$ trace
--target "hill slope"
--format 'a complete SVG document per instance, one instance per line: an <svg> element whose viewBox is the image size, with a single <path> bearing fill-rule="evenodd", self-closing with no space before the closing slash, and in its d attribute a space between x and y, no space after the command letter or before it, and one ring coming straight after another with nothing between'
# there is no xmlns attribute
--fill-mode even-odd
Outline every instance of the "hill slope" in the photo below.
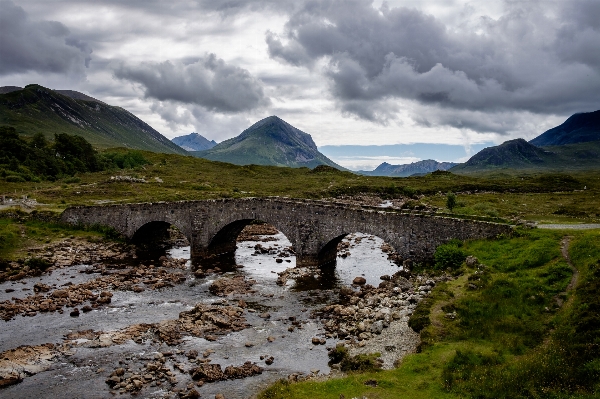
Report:
<svg viewBox="0 0 600 399"><path fill-rule="evenodd" d="M449 170L454 173L467 174L502 170L545 171L556 171L565 172L577 170L600 170L600 141L553 146L537 147L521 139L508 141L498 146L485 148L466 162Z"/></svg>
<svg viewBox="0 0 600 399"><path fill-rule="evenodd" d="M210 141L201 135L197 133L192 133L190 134L176 137L171 140L172 142L181 147L187 151L201 151L210 149L218 144L213 140Z"/></svg>
<svg viewBox="0 0 600 399"><path fill-rule="evenodd" d="M225 162L240 165L246 165L250 164L295 167L306 167L313 168L319 165L327 165L340 169L344 169L319 152L310 135L299 130L276 116L270 116L256 123L244 131L238 136L220 143L210 150L191 153L195 156L211 160Z"/></svg>
<svg viewBox="0 0 600 399"><path fill-rule="evenodd" d="M49 138L53 138L54 133L64 133L82 136L97 148L125 147L167 153L186 154L186 152L137 117L122 108L107 105L84 94L72 91L56 91L37 85L28 85L23 89L15 90L13 86L9 93L0 94L0 126L13 126L20 135L31 136L39 131Z"/></svg>
<svg viewBox="0 0 600 399"><path fill-rule="evenodd" d="M447 162L439 162L430 159L411 163L410 164L392 165L386 162L380 164L377 168L372 171L360 171L359 173L364 175L377 176L406 177L417 174L426 174L438 170L447 170L457 165L457 163Z"/></svg>
<svg viewBox="0 0 600 399"><path fill-rule="evenodd" d="M530 141L530 143L539 147L546 146L551 146L596 141L600 140L600 110L592 112L575 114L570 117L562 124L545 132L539 136Z"/></svg>

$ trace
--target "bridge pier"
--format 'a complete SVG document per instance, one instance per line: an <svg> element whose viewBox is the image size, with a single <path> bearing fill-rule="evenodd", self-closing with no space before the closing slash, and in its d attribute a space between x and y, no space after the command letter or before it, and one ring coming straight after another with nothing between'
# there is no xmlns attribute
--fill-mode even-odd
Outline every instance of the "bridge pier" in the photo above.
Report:
<svg viewBox="0 0 600 399"><path fill-rule="evenodd" d="M297 255L296 258L296 267L311 267L320 266L318 254L303 254L301 255Z"/></svg>

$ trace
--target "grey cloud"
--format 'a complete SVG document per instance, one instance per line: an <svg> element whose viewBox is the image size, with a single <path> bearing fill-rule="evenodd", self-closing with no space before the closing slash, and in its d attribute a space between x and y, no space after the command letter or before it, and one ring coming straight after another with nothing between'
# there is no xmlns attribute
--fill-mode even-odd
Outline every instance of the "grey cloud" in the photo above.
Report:
<svg viewBox="0 0 600 399"><path fill-rule="evenodd" d="M114 74L117 78L141 84L144 88L146 97L164 101L174 101L187 104L195 104L203 107L207 110L225 113L235 113L255 109L269 104L270 100L264 95L261 82L252 76L247 70L227 64L213 54L210 54L194 63L186 63L166 61L161 63L142 63L138 65L132 65L122 64L114 70Z"/></svg>
<svg viewBox="0 0 600 399"><path fill-rule="evenodd" d="M448 29L436 18L414 9L383 7L379 10L374 9L371 1L322 0L307 2L289 17L282 38L267 32L266 41L271 57L292 64L311 68L319 60L325 60L327 66L324 72L330 82L330 90L342 111L361 118L386 123L395 111L391 100L401 98L451 109L500 113L514 110L543 114L566 114L597 109L600 102L600 53L597 49L600 42L600 2L589 0L559 2L559 8L546 12L547 2L506 2L505 14L497 19L482 17L471 19L469 28ZM502 133L511 129L496 122L476 127ZM462 126L476 126L469 123Z"/></svg>
<svg viewBox="0 0 600 399"><path fill-rule="evenodd" d="M11 1L0 1L0 74L19 73L33 71L43 73L62 73L80 75L84 75L85 69L89 64L92 49L86 43L71 36L68 28L60 22L52 21L37 21L31 20L23 8L16 5Z"/></svg>
<svg viewBox="0 0 600 399"><path fill-rule="evenodd" d="M178 131L183 135L192 132L182 130L182 126L193 126L193 130L207 138L212 140L221 141L232 137L239 134L246 128L252 124L251 120L242 115L218 114L211 113L201 106L191 105L187 106L182 110L177 107L174 103L154 101L151 106L151 111L157 113L169 126L174 131Z"/></svg>

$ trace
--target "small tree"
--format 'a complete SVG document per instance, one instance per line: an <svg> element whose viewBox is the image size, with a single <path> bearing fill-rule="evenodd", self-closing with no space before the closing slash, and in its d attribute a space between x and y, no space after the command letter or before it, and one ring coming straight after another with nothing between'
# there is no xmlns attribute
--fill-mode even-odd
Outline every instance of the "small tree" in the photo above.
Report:
<svg viewBox="0 0 600 399"><path fill-rule="evenodd" d="M454 193L450 192L447 193L446 205L448 209L452 212L453 210L456 206L457 205L456 196Z"/></svg>

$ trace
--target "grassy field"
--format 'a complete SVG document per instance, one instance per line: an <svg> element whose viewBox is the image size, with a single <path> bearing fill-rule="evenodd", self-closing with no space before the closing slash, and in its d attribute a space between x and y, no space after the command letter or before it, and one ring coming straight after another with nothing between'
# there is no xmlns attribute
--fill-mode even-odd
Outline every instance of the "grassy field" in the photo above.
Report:
<svg viewBox="0 0 600 399"><path fill-rule="evenodd" d="M548 222L600 222L600 172L582 172L575 174L500 174L481 177L463 176L446 173L436 173L421 177L398 178L362 176L325 168L319 169L255 166L239 166L183 156L141 152L150 164L134 168L83 174L56 181L13 183L0 181L0 194L17 198L26 195L58 211L69 205L91 205L108 201L121 202L142 202L266 196L284 196L302 198L322 198L365 193L386 198L411 196L417 201L444 209L448 191L457 192L458 205L454 210L455 215L477 215L506 218L522 218ZM146 183L117 181L110 177L122 175L143 179Z"/></svg>
<svg viewBox="0 0 600 399"><path fill-rule="evenodd" d="M597 243L600 238L600 231L578 232L570 237L569 251L573 264L579 273L577 289L566 291L574 272L560 253L564 232L534 231L521 232L516 237L468 242L462 247L466 253L477 257L483 265L470 269L463 266L462 275L455 280L436 286L430 300L418 304L429 317L429 324L421 332L422 341L421 352L405 358L399 368L393 370L351 375L345 378L316 382L289 383L280 381L261 393L258 398L336 398L341 397L402 398L593 398L600 394L600 351L598 347L600 332L599 299L593 290L600 287L600 249ZM368 380L377 380L377 387L365 385ZM446 314L456 314L455 319L447 318Z"/></svg>
<svg viewBox="0 0 600 399"><path fill-rule="evenodd" d="M476 256L484 266L460 269L455 280L437 285L430 298L419 305L414 317L421 317L421 352L406 357L398 369L350 375L346 378L294 384L279 382L260 394L261 398L346 398L365 396L369 398L598 398L600 375L600 262L600 232L517 230L515 236L461 243L464 254ZM0 180L0 194L14 199L26 195L45 205L41 208L55 214L70 205L227 198L275 195L302 198L325 198L364 194L378 196L383 199L410 197L410 207L421 204L437 207L441 214L451 213L446 207L447 192L456 193L457 203L451 214L510 219L527 219L547 223L600 223L600 172L582 172L567 174L511 173L491 174L483 177L463 176L442 172L421 177L399 178L361 176L328 168L298 169L258 166L238 166L189 157L143 152L148 164L134 168L82 174L56 181L10 183ZM33 218L14 218L14 209L11 218L0 216L0 259L10 260L27 258L27 248L71 235L93 237L111 235L108 231L84 231ZM561 244L569 234L569 255L579 275L575 289L567 290L574 271L561 253ZM366 380L377 380L377 387L365 385ZM144 180L117 181L118 176Z"/></svg>

